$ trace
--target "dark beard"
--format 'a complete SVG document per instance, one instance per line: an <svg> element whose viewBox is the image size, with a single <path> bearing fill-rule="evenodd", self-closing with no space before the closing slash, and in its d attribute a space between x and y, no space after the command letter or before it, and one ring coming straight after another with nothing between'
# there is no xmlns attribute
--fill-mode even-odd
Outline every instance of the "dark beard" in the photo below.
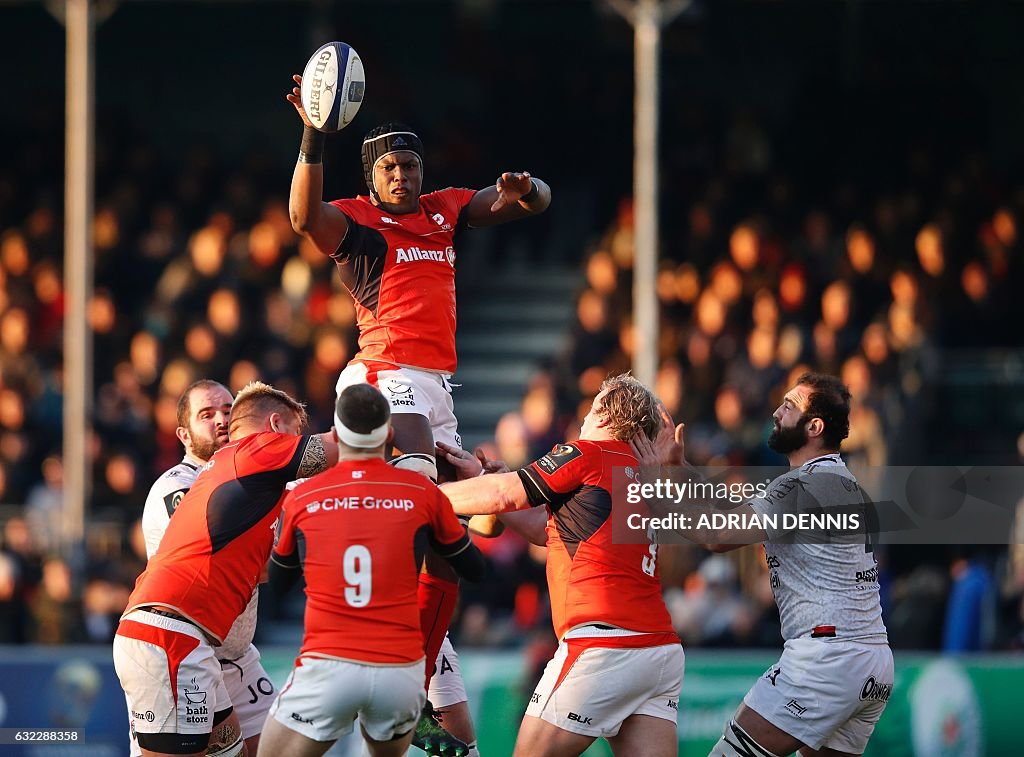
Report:
<svg viewBox="0 0 1024 757"><path fill-rule="evenodd" d="M197 458L204 461L208 461L219 448L216 439L212 440L198 439L193 435L192 444L192 454Z"/></svg>
<svg viewBox="0 0 1024 757"><path fill-rule="evenodd" d="M788 455L806 445L808 441L805 419L801 418L794 427L786 428L776 425L770 434L767 443L769 448L783 455Z"/></svg>

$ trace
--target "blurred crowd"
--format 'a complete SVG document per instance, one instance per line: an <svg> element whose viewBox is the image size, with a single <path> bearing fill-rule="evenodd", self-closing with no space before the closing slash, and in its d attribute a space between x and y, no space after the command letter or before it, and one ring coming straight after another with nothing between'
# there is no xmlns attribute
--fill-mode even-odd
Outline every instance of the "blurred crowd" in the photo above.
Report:
<svg viewBox="0 0 1024 757"><path fill-rule="evenodd" d="M183 454L175 434L177 397L197 377L222 379L234 392L257 376L307 401L313 429L330 425L335 379L355 347L354 308L327 259L295 237L283 197L288 182L256 158L227 170L210 151L196 149L177 165L166 165L153 147L135 146L116 156L98 154L98 195L93 230L96 286L87 314L94 337L94 413L89 447L93 473L84 556L61 556L62 328L65 310L60 209L56 193L20 194L33 177L16 169L0 174L0 514L0 642L108 642L144 558L138 522L148 487ZM696 464L780 464L764 444L780 394L805 369L839 374L855 397L845 456L865 465L921 463L929 451L925 418L937 412L931 390L949 348L1013 345L1024 308L1015 286L1021 281L1021 229L1024 195L995 181L980 163L957 167L936 184L876 195L841 185L816 189L769 170L770 141L756 124L740 116L725 135L721 170L708 176L692 201L677 209L665 193L665 229L656 292L661 315L657 393L686 428L687 456ZM629 368L636 338L630 319L633 253L633 208L624 200L612 222L581 259L581 287L567 349L539 367L518 409L500 419L491 452L517 468L574 435L604 376ZM972 551L891 549L880 553L887 624L897 647L970 650L1024 647L1024 552L1016 548ZM759 547L720 557L677 546L658 554L676 630L687 644L707 646L778 646L778 621ZM493 569L486 585L465 587L456 632L466 644L516 644L527 638L549 643L543 552L509 534L483 544Z"/></svg>

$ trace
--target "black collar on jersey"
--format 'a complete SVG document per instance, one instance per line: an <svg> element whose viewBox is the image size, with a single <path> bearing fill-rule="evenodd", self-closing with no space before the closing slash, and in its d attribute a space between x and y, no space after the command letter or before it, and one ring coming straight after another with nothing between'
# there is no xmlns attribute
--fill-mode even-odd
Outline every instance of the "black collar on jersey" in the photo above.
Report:
<svg viewBox="0 0 1024 757"><path fill-rule="evenodd" d="M371 195L376 201L381 202L373 182L373 169L377 162L388 154L400 151L409 151L417 155L420 163L421 176L423 172L423 145L421 140L414 132L402 130L388 132L373 136L368 136L362 143L362 161L365 179Z"/></svg>

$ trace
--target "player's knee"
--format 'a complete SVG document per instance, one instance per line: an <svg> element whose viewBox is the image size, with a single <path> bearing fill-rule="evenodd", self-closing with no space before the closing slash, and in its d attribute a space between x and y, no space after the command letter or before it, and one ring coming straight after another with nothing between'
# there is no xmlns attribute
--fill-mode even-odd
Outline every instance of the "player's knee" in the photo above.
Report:
<svg viewBox="0 0 1024 757"><path fill-rule="evenodd" d="M434 456L426 453L410 453L399 455L388 462L396 468L401 468L407 470L411 470L426 476L432 481L436 483L438 475L437 466Z"/></svg>
<svg viewBox="0 0 1024 757"><path fill-rule="evenodd" d="M709 753L708 757L780 757L774 753L764 748L759 744L740 726L732 719L725 727L723 735Z"/></svg>

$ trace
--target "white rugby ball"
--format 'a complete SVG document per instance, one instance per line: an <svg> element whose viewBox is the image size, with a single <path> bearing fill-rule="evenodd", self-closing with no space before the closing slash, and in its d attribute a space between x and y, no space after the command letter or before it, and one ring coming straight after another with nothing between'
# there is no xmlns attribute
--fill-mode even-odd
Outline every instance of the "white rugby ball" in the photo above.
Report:
<svg viewBox="0 0 1024 757"><path fill-rule="evenodd" d="M334 41L321 46L308 61L302 74L301 99L303 109L315 128L323 132L334 132L344 128L354 119L361 105L365 89L365 75L360 57L352 47L342 42Z"/></svg>

